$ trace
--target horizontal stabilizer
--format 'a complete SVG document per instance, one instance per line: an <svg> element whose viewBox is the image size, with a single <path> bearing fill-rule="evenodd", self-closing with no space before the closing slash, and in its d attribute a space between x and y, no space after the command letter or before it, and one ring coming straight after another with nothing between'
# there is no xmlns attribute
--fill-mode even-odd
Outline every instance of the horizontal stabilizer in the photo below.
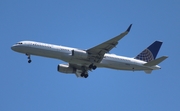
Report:
<svg viewBox="0 0 180 111"><path fill-rule="evenodd" d="M163 56L159 58L144 64L146 66L152 66L157 65L163 61L167 58L169 58L167 56Z"/></svg>

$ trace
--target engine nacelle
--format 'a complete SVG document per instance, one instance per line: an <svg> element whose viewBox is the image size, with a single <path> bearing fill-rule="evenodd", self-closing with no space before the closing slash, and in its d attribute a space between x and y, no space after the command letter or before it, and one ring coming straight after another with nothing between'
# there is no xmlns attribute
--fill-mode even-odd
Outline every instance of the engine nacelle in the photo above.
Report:
<svg viewBox="0 0 180 111"><path fill-rule="evenodd" d="M64 73L75 73L76 70L74 68L69 66L70 65L63 64L59 64L57 68L58 71Z"/></svg>
<svg viewBox="0 0 180 111"><path fill-rule="evenodd" d="M76 58L79 58L84 59L88 58L88 53L87 52L82 50L81 50L76 49L72 50L72 56Z"/></svg>

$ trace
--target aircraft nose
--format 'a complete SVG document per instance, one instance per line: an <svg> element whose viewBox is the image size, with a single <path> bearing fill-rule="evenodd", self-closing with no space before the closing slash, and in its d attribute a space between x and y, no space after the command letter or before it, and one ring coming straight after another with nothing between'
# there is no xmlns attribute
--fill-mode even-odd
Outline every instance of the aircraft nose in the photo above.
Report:
<svg viewBox="0 0 180 111"><path fill-rule="evenodd" d="M11 49L14 50L14 46L11 46Z"/></svg>
<svg viewBox="0 0 180 111"><path fill-rule="evenodd" d="M14 51L16 50L16 46L14 45L10 47L12 48L11 49Z"/></svg>

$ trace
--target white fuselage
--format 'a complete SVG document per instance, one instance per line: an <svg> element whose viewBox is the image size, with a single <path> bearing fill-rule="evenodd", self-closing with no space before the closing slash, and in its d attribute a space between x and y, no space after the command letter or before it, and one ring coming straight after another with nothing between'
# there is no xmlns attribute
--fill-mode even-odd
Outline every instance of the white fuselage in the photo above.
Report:
<svg viewBox="0 0 180 111"><path fill-rule="evenodd" d="M81 50L79 49L62 46L50 44L43 43L31 41L22 41L17 44L16 44L11 47L12 49L13 50L18 52L27 54L40 56L52 58L59 59L69 63L76 64L80 64L86 66L90 66L88 65L92 63L87 59L83 58L79 58L72 56L72 50L78 50L86 52L85 50ZM120 56L113 54L107 54L107 52L104 56L104 57L100 63L96 63L94 64L98 67L102 67L114 69L121 70L130 70L134 71L138 70L149 71L153 70L160 69L160 66L157 65L153 66L144 66L146 65L142 65L146 63L146 62L132 58Z"/></svg>

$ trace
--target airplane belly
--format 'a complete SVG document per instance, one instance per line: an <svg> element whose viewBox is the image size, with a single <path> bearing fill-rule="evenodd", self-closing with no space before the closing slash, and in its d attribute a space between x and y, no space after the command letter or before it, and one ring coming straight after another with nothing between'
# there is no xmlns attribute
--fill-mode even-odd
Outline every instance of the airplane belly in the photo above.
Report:
<svg viewBox="0 0 180 111"><path fill-rule="evenodd" d="M72 57L69 62L69 63L73 64L77 64L81 65L86 66L88 67L91 63L91 62L85 59L80 59L74 58Z"/></svg>
<svg viewBox="0 0 180 111"><path fill-rule="evenodd" d="M138 70L148 70L149 68L141 66L136 64L132 64L124 62L121 62L109 60L104 60L100 63L99 67L103 67L119 70L135 70L133 71Z"/></svg>
<svg viewBox="0 0 180 111"><path fill-rule="evenodd" d="M124 65L116 61L108 60L104 60L100 62L102 63L99 64L99 67L104 67L108 68L117 69L121 66L122 67L124 67Z"/></svg>

